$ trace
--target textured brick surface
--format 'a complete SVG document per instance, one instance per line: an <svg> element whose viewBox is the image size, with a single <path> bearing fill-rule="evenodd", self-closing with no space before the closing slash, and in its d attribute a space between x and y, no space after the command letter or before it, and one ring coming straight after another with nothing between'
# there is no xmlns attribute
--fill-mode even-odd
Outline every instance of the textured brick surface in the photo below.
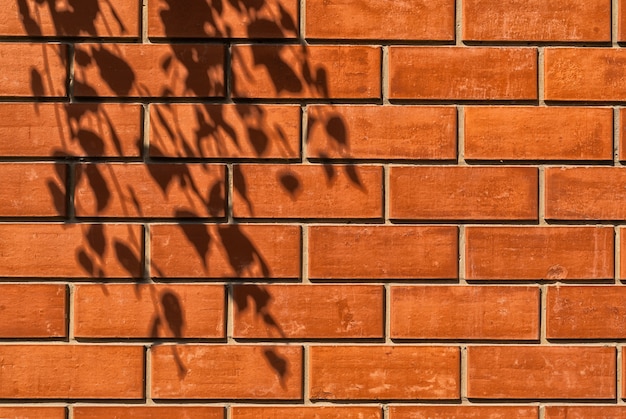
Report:
<svg viewBox="0 0 626 419"><path fill-rule="evenodd" d="M389 410L389 418L392 419L493 419L505 419L514 417L520 419L538 419L538 411L537 407L489 406L391 406Z"/></svg>
<svg viewBox="0 0 626 419"><path fill-rule="evenodd" d="M67 315L66 308L66 286L54 284L0 284L0 293L2 300L0 322L0 336L6 338L60 337L67 336L65 321ZM28 296L28 304L24 304L24 296Z"/></svg>
<svg viewBox="0 0 626 419"><path fill-rule="evenodd" d="M173 418L196 419L224 419L224 409L220 407L177 406L161 406L137 407L121 406L117 407L87 406L78 406L73 409L73 417L77 419L120 419L124 418L143 419L169 419Z"/></svg>
<svg viewBox="0 0 626 419"><path fill-rule="evenodd" d="M51 43L46 44L36 43L25 44L11 43L0 43L0 75L0 96L33 97L59 97L67 95L66 83L67 73L67 47L61 44ZM28 66L21 65L28 62Z"/></svg>
<svg viewBox="0 0 626 419"><path fill-rule="evenodd" d="M382 410L377 407L344 407L325 406L321 407L232 407L232 419L255 419L259 418L272 419L281 419L287 417L298 419L307 419L311 418L320 419L382 419Z"/></svg>

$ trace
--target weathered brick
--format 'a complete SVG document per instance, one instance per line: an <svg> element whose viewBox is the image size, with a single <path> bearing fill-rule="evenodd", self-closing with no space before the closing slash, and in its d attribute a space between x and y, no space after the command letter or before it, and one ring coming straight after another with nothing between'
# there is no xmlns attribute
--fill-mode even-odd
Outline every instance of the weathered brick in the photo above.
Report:
<svg viewBox="0 0 626 419"><path fill-rule="evenodd" d="M51 284L0 284L0 295L2 296L0 304L0 337L7 338L36 338L63 337L67 336L66 323L66 295L67 291L65 285ZM25 304L25 296L29 303Z"/></svg>
<svg viewBox="0 0 626 419"><path fill-rule="evenodd" d="M545 406L545 419L609 419L626 419L626 408L622 406Z"/></svg>
<svg viewBox="0 0 626 419"><path fill-rule="evenodd" d="M446 406L441 405L437 406L389 406L389 419L507 419L511 418L522 419L538 419L539 415L538 408L533 406Z"/></svg>
<svg viewBox="0 0 626 419"><path fill-rule="evenodd" d="M255 407L233 406L231 412L231 419L256 419L260 418L267 419L282 419L286 418L301 419L382 419L382 412L380 408L368 406L324 406L302 407L291 406L285 407L271 406L273 407Z"/></svg>
<svg viewBox="0 0 626 419"><path fill-rule="evenodd" d="M224 419L224 408L220 407L188 406L181 406L176 406L76 406L72 408L74 419L122 419L126 418L141 419Z"/></svg>

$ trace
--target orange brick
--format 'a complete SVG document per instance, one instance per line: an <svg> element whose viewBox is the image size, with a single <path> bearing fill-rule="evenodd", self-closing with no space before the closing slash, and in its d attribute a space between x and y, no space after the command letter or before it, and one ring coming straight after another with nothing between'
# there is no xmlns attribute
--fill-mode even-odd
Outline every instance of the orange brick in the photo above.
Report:
<svg viewBox="0 0 626 419"><path fill-rule="evenodd" d="M224 408L220 407L179 406L96 406L75 406L73 409L73 419L125 419L129 418L136 419L219 419L224 419Z"/></svg>
<svg viewBox="0 0 626 419"><path fill-rule="evenodd" d="M516 280L573 280L612 279L614 275L614 235L613 228L607 227L467 227L465 231L466 245L465 253L466 257L465 278L475 280Z"/></svg>
<svg viewBox="0 0 626 419"><path fill-rule="evenodd" d="M310 348L310 389L311 399L318 400L413 400L418 399L451 400L460 398L460 352L458 347L375 346L315 346Z"/></svg>
<svg viewBox="0 0 626 419"><path fill-rule="evenodd" d="M383 174L381 166L326 165L273 165L248 164L234 166L234 182L235 194L233 200L233 212L235 217L248 218L379 218L383 217L382 191Z"/></svg>
<svg viewBox="0 0 626 419"><path fill-rule="evenodd" d="M231 410L231 419L282 419L286 418L299 419L382 419L382 410L378 407L344 406L340 406L290 407L249 407L233 406Z"/></svg>
<svg viewBox="0 0 626 419"><path fill-rule="evenodd" d="M91 156L95 157L116 156L132 157L141 155L141 106L132 104L63 104L41 103L0 103L0 137L13 139L9 141L0 142L0 156Z"/></svg>
<svg viewBox="0 0 626 419"><path fill-rule="evenodd" d="M613 160L613 118L612 109L608 108L540 107L469 107L465 109L464 159L496 160Z"/></svg>
<svg viewBox="0 0 626 419"><path fill-rule="evenodd" d="M257 38L297 38L299 24L298 19L298 9L299 5L297 0L264 0L260 2L244 2L240 3L229 1L214 4L208 1L201 1L181 3L176 1L163 0L158 2L151 1L148 5L148 36L158 38L166 37L173 38Z"/></svg>
<svg viewBox="0 0 626 419"><path fill-rule="evenodd" d="M463 2L463 39L477 41L588 41L592 42L611 41L611 0L588 1L582 0L564 0L557 2L545 2L541 0L527 0L522 3L512 0L497 1L493 0L468 0Z"/></svg>
<svg viewBox="0 0 626 419"><path fill-rule="evenodd" d="M62 164L42 163L0 163L0 171L3 181L3 186L0 192L0 200L3 204L0 208L0 216L61 216L66 214L66 190L67 166Z"/></svg>
<svg viewBox="0 0 626 419"><path fill-rule="evenodd" d="M545 48L545 99L557 101L621 101L626 100L626 84L622 83L626 75L626 51L618 49L602 48Z"/></svg>
<svg viewBox="0 0 626 419"><path fill-rule="evenodd" d="M391 167L390 172L390 217L395 219L470 220L534 220L538 218L538 172L536 168L528 167L420 167Z"/></svg>
<svg viewBox="0 0 626 419"><path fill-rule="evenodd" d="M307 38L322 38L357 39L426 40L453 41L455 36L454 30L455 4L453 0L440 0L424 2L414 0L402 2L391 0L367 0L354 3L348 0L309 0L306 4L306 32ZM384 15L384 23L380 20Z"/></svg>
<svg viewBox="0 0 626 419"><path fill-rule="evenodd" d="M626 229L620 227L619 231L620 237L620 266L619 279L626 279Z"/></svg>
<svg viewBox="0 0 626 419"><path fill-rule="evenodd" d="M576 220L622 220L626 218L626 189L626 168L616 167L580 167L576 168L555 167L546 169L545 176L545 219Z"/></svg>
<svg viewBox="0 0 626 419"><path fill-rule="evenodd" d="M0 308L0 337L7 338L36 338L63 337L67 336L66 323L66 286L54 284L0 284L0 293L1 297ZM28 303L24 303L27 295Z"/></svg>
<svg viewBox="0 0 626 419"><path fill-rule="evenodd" d="M337 278L344 279L372 279L376 278L419 279L433 279L458 278L458 231L456 227L442 226L429 227L423 226L310 226L309 231L309 277L317 279Z"/></svg>
<svg viewBox="0 0 626 419"><path fill-rule="evenodd" d="M618 0L618 16L617 20L618 28L618 41L626 41L626 2L623 0Z"/></svg>
<svg viewBox="0 0 626 419"><path fill-rule="evenodd" d="M620 108L619 117L619 121L620 129L619 136L617 139L619 142L619 159L622 161L626 160L626 110Z"/></svg>
<svg viewBox="0 0 626 419"><path fill-rule="evenodd" d="M66 409L63 407L21 407L10 405L12 406L0 406L0 417L8 419L66 419Z"/></svg>
<svg viewBox="0 0 626 419"><path fill-rule="evenodd" d="M139 18L140 2L136 0L97 0L86 2L80 2L12 1L6 2L0 12L0 36L41 36L64 37L139 37Z"/></svg>
<svg viewBox="0 0 626 419"><path fill-rule="evenodd" d="M568 346L501 346L468 347L468 397L479 399L614 399L616 395L616 352L614 347Z"/></svg>
<svg viewBox="0 0 626 419"><path fill-rule="evenodd" d="M152 276L163 277L242 278L298 278L300 274L300 241L301 231L299 226L269 225L226 225L185 224L181 225L151 225L151 250Z"/></svg>
<svg viewBox="0 0 626 419"><path fill-rule="evenodd" d="M224 95L224 49L221 45L181 44L177 45L135 44L77 44L74 55L77 63L75 67L76 76L74 90L75 96L92 97L102 96L107 97L218 97Z"/></svg>
<svg viewBox="0 0 626 419"><path fill-rule="evenodd" d="M75 337L100 338L222 338L226 335L224 329L225 315L225 296L224 287L220 285L162 284L86 284L76 285L74 293L74 333Z"/></svg>
<svg viewBox="0 0 626 419"><path fill-rule="evenodd" d="M430 406L389 406L389 419L507 419L511 418L522 419L538 419L538 408L533 406Z"/></svg>
<svg viewBox="0 0 626 419"><path fill-rule="evenodd" d="M623 315L626 311L626 290L620 287L598 286L557 286L548 288L547 299L547 337L555 339L606 339L610 338L621 339L626 337L626 322Z"/></svg>
<svg viewBox="0 0 626 419"><path fill-rule="evenodd" d="M4 399L131 399L141 399L144 395L144 348L140 346L54 345L0 345L0 362L2 366L3 379L0 388L0 397Z"/></svg>
<svg viewBox="0 0 626 419"><path fill-rule="evenodd" d="M234 315L234 337L241 338L383 338L384 316L384 289L380 286L356 285L235 285L233 292L236 309Z"/></svg>
<svg viewBox="0 0 626 419"><path fill-rule="evenodd" d="M195 345L173 346L153 346L151 350L152 368L152 397L156 399L260 399L297 400L302 397L302 347L291 346Z"/></svg>
<svg viewBox="0 0 626 419"><path fill-rule="evenodd" d="M307 47L292 45L233 45L232 50L233 96L239 98L376 98L381 97L381 48L366 46L311 46Z"/></svg>
<svg viewBox="0 0 626 419"><path fill-rule="evenodd" d="M254 105L168 104L166 105L150 105L150 155L157 157L247 158L289 158L294 159L300 157L300 106Z"/></svg>
<svg viewBox="0 0 626 419"><path fill-rule="evenodd" d="M225 213L225 169L224 165L184 164L148 164L111 163L77 165L76 174L77 183L75 196L76 216L147 217L175 217L179 218L200 217L223 217Z"/></svg>
<svg viewBox="0 0 626 419"><path fill-rule="evenodd" d="M322 106L308 106L308 122L307 153L309 157L319 158L360 159L412 159L435 160L455 160L457 155L456 136L456 109L452 107L392 106Z"/></svg>
<svg viewBox="0 0 626 419"><path fill-rule="evenodd" d="M391 291L391 337L395 339L492 339L537 340L539 336L539 289L535 287L479 286L392 286Z"/></svg>
<svg viewBox="0 0 626 419"><path fill-rule="evenodd" d="M0 63L0 96L37 97L60 97L66 95L67 69L67 49L65 45L54 44L16 43L0 43L0 49L2 53Z"/></svg>
<svg viewBox="0 0 626 419"><path fill-rule="evenodd" d="M143 248L142 243L142 229L140 225L90 224L4 224L0 225L0 252L2 259L0 266L0 276L9 277L74 278L95 277L118 278L141 278Z"/></svg>
<svg viewBox="0 0 626 419"><path fill-rule="evenodd" d="M545 419L626 419L626 408L622 406L545 406Z"/></svg>
<svg viewBox="0 0 626 419"><path fill-rule="evenodd" d="M390 99L422 99L459 100L528 100L537 98L537 51L532 48L512 48L492 47L488 48L466 47L417 47L391 46L389 52L389 65L390 70L389 93Z"/></svg>

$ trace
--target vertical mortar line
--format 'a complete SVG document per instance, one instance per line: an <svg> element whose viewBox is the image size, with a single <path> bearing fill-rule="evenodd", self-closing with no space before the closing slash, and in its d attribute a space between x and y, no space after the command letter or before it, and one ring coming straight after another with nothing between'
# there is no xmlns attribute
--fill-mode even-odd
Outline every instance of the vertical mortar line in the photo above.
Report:
<svg viewBox="0 0 626 419"><path fill-rule="evenodd" d="M464 113L465 107L460 104L457 108L457 141L457 166L463 166L467 165L464 158Z"/></svg>
<svg viewBox="0 0 626 419"><path fill-rule="evenodd" d="M381 406L382 410L382 419L389 419L389 405L386 403Z"/></svg>
<svg viewBox="0 0 626 419"><path fill-rule="evenodd" d="M538 168L538 225L547 225L545 217L545 166L541 165Z"/></svg>
<svg viewBox="0 0 626 419"><path fill-rule="evenodd" d="M622 366L622 361L623 353L622 348L618 343L616 346L616 400L617 404L624 404L624 401L621 396L623 393L623 388L624 384L622 378L623 369Z"/></svg>
<svg viewBox="0 0 626 419"><path fill-rule="evenodd" d="M148 34L148 16L147 9L149 0L142 0L141 11L140 21L141 33L141 43L145 44L149 43Z"/></svg>
<svg viewBox="0 0 626 419"><path fill-rule="evenodd" d="M540 403L538 407L539 409L539 414L538 419L545 419L545 406L544 406Z"/></svg>
<svg viewBox="0 0 626 419"><path fill-rule="evenodd" d="M74 73L75 69L74 60L74 53L75 47L73 43L69 43L67 46L67 61L68 65L67 72L67 84L66 86L68 98L70 103L72 103L75 101L74 96Z"/></svg>
<svg viewBox="0 0 626 419"><path fill-rule="evenodd" d="M232 83L233 79L232 74L232 43L226 43L224 50L224 61L223 65L224 71L223 78L224 76L225 102L228 103L232 103Z"/></svg>
<svg viewBox="0 0 626 419"><path fill-rule="evenodd" d="M548 285L544 284L539 285L540 299L539 315L540 327L540 344L545 345L549 344L547 337L547 289Z"/></svg>
<svg viewBox="0 0 626 419"><path fill-rule="evenodd" d="M615 284L619 285L621 280L621 262L620 258L621 252L621 247L620 226L615 225L614 228L614 274Z"/></svg>
<svg viewBox="0 0 626 419"><path fill-rule="evenodd" d="M612 0L611 3L611 39L613 47L618 47L618 35L619 37L618 28L618 23L619 21L618 16L619 0Z"/></svg>
<svg viewBox="0 0 626 419"><path fill-rule="evenodd" d="M300 0L299 3L299 36L301 41L304 42L306 38L305 28L306 18L306 0Z"/></svg>
<svg viewBox="0 0 626 419"><path fill-rule="evenodd" d="M66 190L66 213L67 218L66 222L71 223L76 223L74 202L75 200L76 178L75 174L76 168L77 163L73 161L68 161L66 168L66 180L65 184Z"/></svg>
<svg viewBox="0 0 626 419"><path fill-rule="evenodd" d="M455 45L459 46L463 45L462 40L462 0L456 0L455 9Z"/></svg>
<svg viewBox="0 0 626 419"><path fill-rule="evenodd" d="M149 162L150 158L149 148L150 148L150 103L142 103L142 130L141 134L143 138L142 147L142 157L145 162Z"/></svg>
<svg viewBox="0 0 626 419"><path fill-rule="evenodd" d="M234 184L233 177L234 165L231 161L226 164L225 198L226 202L226 220L228 224L232 224L234 222L233 211Z"/></svg>
<svg viewBox="0 0 626 419"><path fill-rule="evenodd" d="M465 231L466 227L463 223L458 226L458 280L459 284L464 285L468 285L467 281L465 277L465 267L466 263L465 252L466 243L465 236Z"/></svg>
<svg viewBox="0 0 626 419"><path fill-rule="evenodd" d="M544 89L545 85L544 74L544 63L545 47L538 47L537 52L538 50L537 60L538 60L537 64L537 68L538 74L537 73L538 102L539 106L545 106L545 98Z"/></svg>
<svg viewBox="0 0 626 419"><path fill-rule="evenodd" d="M224 284L226 293L226 302L225 300L226 308L226 344L232 344L236 343L234 336L234 309L233 302L234 296L233 283L229 282Z"/></svg>
<svg viewBox="0 0 626 419"><path fill-rule="evenodd" d="M300 107L300 160L303 164L308 162L307 144L308 140L308 119L309 106L306 104L302 104Z"/></svg>
<svg viewBox="0 0 626 419"><path fill-rule="evenodd" d="M383 216L384 224L391 224L390 215L390 199L389 195L390 187L390 164L382 164L383 176L383 188L382 192L383 208Z"/></svg>
<svg viewBox="0 0 626 419"><path fill-rule="evenodd" d="M300 254L301 260L301 273L300 271L301 282L307 284L311 284L308 273L308 244L309 230L307 224L301 224L301 250Z"/></svg>
<svg viewBox="0 0 626 419"><path fill-rule="evenodd" d="M232 419L231 405L229 404L227 404L224 406L225 410L225 414L224 419Z"/></svg>
<svg viewBox="0 0 626 419"><path fill-rule="evenodd" d="M384 305L383 310L384 320L384 339L386 345L392 345L393 343L391 336L391 283L386 283L383 285L384 289Z"/></svg>
<svg viewBox="0 0 626 419"><path fill-rule="evenodd" d="M145 395L146 405L155 405L151 395L151 384L152 380L151 369L151 365L152 361L151 356L151 351L152 345L144 346L145 356L145 373L144 371L145 377Z"/></svg>
<svg viewBox="0 0 626 419"><path fill-rule="evenodd" d="M303 404L306 406L314 405L310 398L309 384L310 382L310 376L309 372L310 368L309 366L310 364L309 360L310 356L310 349L309 344L303 344L303 352L302 367L303 371L302 376L303 380L302 384Z"/></svg>
<svg viewBox="0 0 626 419"><path fill-rule="evenodd" d="M68 342L76 342L74 331L74 314L75 310L74 307L75 283L68 283L67 286L66 296L67 298L66 306L67 310L67 319L66 323L67 329Z"/></svg>
<svg viewBox="0 0 626 419"><path fill-rule="evenodd" d="M460 348L460 394L461 404L464 404L468 402L467 389L468 377L467 345L461 345Z"/></svg>
<svg viewBox="0 0 626 419"><path fill-rule="evenodd" d="M620 160L620 151L621 147L620 145L621 137L620 132L621 128L620 117L620 108L616 106L617 107L613 107L613 164L616 166L621 166L622 164Z"/></svg>
<svg viewBox="0 0 626 419"><path fill-rule="evenodd" d="M389 45L382 45L382 50L381 73L381 89L382 101L383 105L389 105Z"/></svg>

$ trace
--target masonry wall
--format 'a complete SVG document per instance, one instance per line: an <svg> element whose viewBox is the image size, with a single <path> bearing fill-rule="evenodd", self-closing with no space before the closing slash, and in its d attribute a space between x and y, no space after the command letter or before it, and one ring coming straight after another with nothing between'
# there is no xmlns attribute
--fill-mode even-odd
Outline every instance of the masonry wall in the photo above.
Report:
<svg viewBox="0 0 626 419"><path fill-rule="evenodd" d="M524 418L533 419L626 418L623 344L626 338L626 228L626 135L626 49L626 2L615 0L185 0L2 0L0 18L0 418L104 418L321 419Z"/></svg>

